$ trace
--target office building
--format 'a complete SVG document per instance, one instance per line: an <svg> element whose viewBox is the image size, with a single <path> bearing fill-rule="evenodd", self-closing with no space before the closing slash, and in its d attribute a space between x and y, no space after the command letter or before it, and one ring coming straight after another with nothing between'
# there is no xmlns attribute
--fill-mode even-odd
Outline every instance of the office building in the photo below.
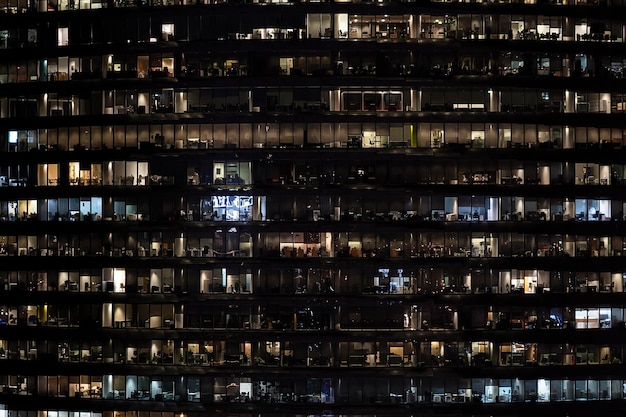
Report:
<svg viewBox="0 0 626 417"><path fill-rule="evenodd" d="M3 0L0 9L0 417L408 416L623 415L626 409L626 257L625 211L626 4L623 0L357 1L324 2L169 0Z"/></svg>

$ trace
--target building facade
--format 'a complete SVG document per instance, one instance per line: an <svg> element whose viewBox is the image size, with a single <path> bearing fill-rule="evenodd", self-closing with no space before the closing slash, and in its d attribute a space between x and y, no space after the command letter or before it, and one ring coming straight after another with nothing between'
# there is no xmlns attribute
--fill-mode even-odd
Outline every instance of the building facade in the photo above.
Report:
<svg viewBox="0 0 626 417"><path fill-rule="evenodd" d="M623 415L626 409L626 257L626 153L626 81L626 0L335 1L331 2L139 0L2 0L0 10L0 417L405 416Z"/></svg>

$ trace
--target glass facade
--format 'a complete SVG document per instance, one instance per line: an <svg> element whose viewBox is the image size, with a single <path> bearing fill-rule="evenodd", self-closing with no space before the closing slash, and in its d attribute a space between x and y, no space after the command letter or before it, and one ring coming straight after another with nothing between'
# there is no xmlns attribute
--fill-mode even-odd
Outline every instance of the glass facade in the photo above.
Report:
<svg viewBox="0 0 626 417"><path fill-rule="evenodd" d="M609 415L626 414L626 192L626 77L626 2L622 0L241 1L177 0L0 0L0 417L135 417L422 416Z"/></svg>

